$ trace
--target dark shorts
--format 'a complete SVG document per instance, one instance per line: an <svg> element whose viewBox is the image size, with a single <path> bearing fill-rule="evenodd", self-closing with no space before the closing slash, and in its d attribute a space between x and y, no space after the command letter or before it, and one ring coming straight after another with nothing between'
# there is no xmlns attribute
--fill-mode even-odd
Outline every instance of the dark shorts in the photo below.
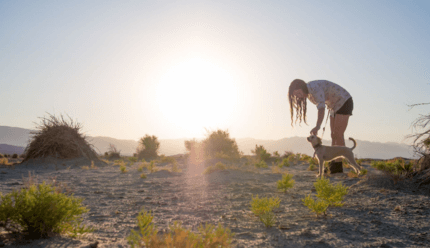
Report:
<svg viewBox="0 0 430 248"><path fill-rule="evenodd" d="M335 115L337 114L348 115L352 115L353 107L353 102L352 97L348 99L344 104L335 114Z"/></svg>

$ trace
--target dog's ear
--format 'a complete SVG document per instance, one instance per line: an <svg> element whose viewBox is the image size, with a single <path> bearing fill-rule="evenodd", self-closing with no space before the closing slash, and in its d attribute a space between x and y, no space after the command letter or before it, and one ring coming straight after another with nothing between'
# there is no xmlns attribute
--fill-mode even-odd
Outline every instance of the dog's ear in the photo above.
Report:
<svg viewBox="0 0 430 248"><path fill-rule="evenodd" d="M317 143L321 145L322 145L322 141L321 138L317 137L316 136L317 140Z"/></svg>

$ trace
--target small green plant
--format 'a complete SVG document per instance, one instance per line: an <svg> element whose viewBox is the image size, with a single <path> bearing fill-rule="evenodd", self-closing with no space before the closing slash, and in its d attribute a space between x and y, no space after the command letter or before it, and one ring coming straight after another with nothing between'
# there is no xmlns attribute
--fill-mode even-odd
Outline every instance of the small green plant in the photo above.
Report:
<svg viewBox="0 0 430 248"><path fill-rule="evenodd" d="M345 186L340 183L334 185L329 183L331 182L323 177L318 179L314 184L317 194L318 201L316 201L309 195L302 200L305 206L309 208L318 215L321 213L326 213L326 209L330 206L338 207L343 206L342 202L344 198L348 191L348 187Z"/></svg>
<svg viewBox="0 0 430 248"><path fill-rule="evenodd" d="M137 157L128 157L128 160L132 163L138 162L137 161Z"/></svg>
<svg viewBox="0 0 430 248"><path fill-rule="evenodd" d="M371 166L379 170L380 170L386 174L391 177L395 184L396 183L403 178L413 171L413 163L409 162L407 163L402 159L394 159L396 160L384 161L373 161L371 162Z"/></svg>
<svg viewBox="0 0 430 248"><path fill-rule="evenodd" d="M216 171L226 170L227 168L227 166L221 162L219 162L212 166L208 166L204 171L203 174L210 174Z"/></svg>
<svg viewBox="0 0 430 248"><path fill-rule="evenodd" d="M266 162L262 160L257 163L255 163L255 166L258 168L268 168L268 166Z"/></svg>
<svg viewBox="0 0 430 248"><path fill-rule="evenodd" d="M293 187L295 183L295 180L292 179L293 175L292 174L284 173L286 174L282 175L282 179L277 182L277 188L285 193L286 193L288 189Z"/></svg>
<svg viewBox="0 0 430 248"><path fill-rule="evenodd" d="M364 176L365 175L369 172L368 171L367 169L361 169L360 171L360 175Z"/></svg>
<svg viewBox="0 0 430 248"><path fill-rule="evenodd" d="M178 221L169 226L170 232L163 235L158 235L157 228L152 222L153 217L150 211L149 213L142 209L137 218L137 223L140 233L134 230L131 230L131 235L126 238L131 246L132 247L145 247L149 248L168 247L182 247L186 248L197 247L231 247L232 238L234 234L227 228L223 228L220 223L217 227L210 224L205 224L205 226L200 225L198 229L199 233L194 233L182 227L182 226Z"/></svg>
<svg viewBox="0 0 430 248"><path fill-rule="evenodd" d="M313 162L312 161L309 165L308 169L306 170L310 171L313 171L317 169L316 164Z"/></svg>
<svg viewBox="0 0 430 248"><path fill-rule="evenodd" d="M273 209L279 207L280 201L279 197L273 197L269 198L267 197L263 198L259 198L257 194L256 198L252 197L251 206L251 211L264 223L266 227L272 226L275 220L275 217L273 213Z"/></svg>
<svg viewBox="0 0 430 248"><path fill-rule="evenodd" d="M157 168L155 165L155 161L153 159L149 164L147 163L146 162L147 168L150 172L151 173L153 173L159 170Z"/></svg>
<svg viewBox="0 0 430 248"><path fill-rule="evenodd" d="M85 170L89 170L89 166L82 166L81 168Z"/></svg>
<svg viewBox="0 0 430 248"><path fill-rule="evenodd" d="M309 159L313 159L308 155L304 154L301 154L300 160L303 161L309 161Z"/></svg>
<svg viewBox="0 0 430 248"><path fill-rule="evenodd" d="M290 165L290 163L288 159L286 158L285 157L279 165L279 167L289 167Z"/></svg>
<svg viewBox="0 0 430 248"><path fill-rule="evenodd" d="M317 215L318 216L323 213L325 214L327 209L329 205L326 201L319 199L316 201L312 198L310 194L303 199L302 200L305 206L307 206L311 211L316 213Z"/></svg>
<svg viewBox="0 0 430 248"><path fill-rule="evenodd" d="M177 160L175 160L172 165L172 167L171 172L175 172L178 173L183 172L181 171L183 170L179 169L178 164L176 161Z"/></svg>
<svg viewBox="0 0 430 248"><path fill-rule="evenodd" d="M255 150L251 150L252 153L256 155L256 160L259 161L266 161L270 158L271 154L267 152L267 151L261 144L259 147L257 144Z"/></svg>
<svg viewBox="0 0 430 248"><path fill-rule="evenodd" d="M143 179L146 179L147 177L145 173L143 173L139 176Z"/></svg>
<svg viewBox="0 0 430 248"><path fill-rule="evenodd" d="M124 173L128 172L126 166L125 165L121 165L120 168L121 172Z"/></svg>
<svg viewBox="0 0 430 248"><path fill-rule="evenodd" d="M330 180L323 177L324 178L319 178L314 184L317 193L317 197L323 200L328 202L330 206L343 206L342 202L344 198L348 191L348 187L344 186L343 184L339 183L335 185L330 184Z"/></svg>
<svg viewBox="0 0 430 248"><path fill-rule="evenodd" d="M88 228L81 224L81 214L88 212L86 208L81 205L82 199L76 198L72 195L68 196L60 192L53 186L44 182L38 185L34 184L30 184L26 187L3 196L1 194L0 215L0 221L7 230L12 232L19 231L26 232L33 237L45 237L50 233L63 233L75 237L81 234L94 231L92 228ZM21 228L11 228L16 226L17 225Z"/></svg>

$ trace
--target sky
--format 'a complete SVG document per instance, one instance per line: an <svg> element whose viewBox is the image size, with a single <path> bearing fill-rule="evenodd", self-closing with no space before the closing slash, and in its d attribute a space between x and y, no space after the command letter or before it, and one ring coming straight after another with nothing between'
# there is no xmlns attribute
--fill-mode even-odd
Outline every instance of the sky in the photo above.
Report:
<svg viewBox="0 0 430 248"><path fill-rule="evenodd" d="M203 138L211 131L219 129L228 130L232 138L280 139L296 136L308 136L317 119L317 108L308 100L308 125L291 126L288 92L289 83L297 77L307 82L320 79L329 80L345 88L353 97L354 109L344 136L375 142L411 142L404 138L414 132L411 125L418 117L429 113L430 105L417 106L410 109L409 104L429 102L430 84L430 1L365 0L285 1L42 1L0 0L0 125L34 129L41 118L50 114L68 116L82 124L85 135L137 140L147 134L156 136L160 139ZM323 137L330 139L329 123Z"/></svg>

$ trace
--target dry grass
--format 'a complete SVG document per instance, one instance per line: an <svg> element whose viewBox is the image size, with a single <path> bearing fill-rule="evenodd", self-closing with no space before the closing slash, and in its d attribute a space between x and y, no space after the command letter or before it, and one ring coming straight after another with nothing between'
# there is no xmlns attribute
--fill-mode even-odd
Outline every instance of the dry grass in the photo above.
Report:
<svg viewBox="0 0 430 248"><path fill-rule="evenodd" d="M65 120L63 116L58 117L49 114L49 118L41 117L41 123L37 126L36 131L31 132L33 135L29 144L25 151L24 161L31 159L49 157L64 159L68 159L81 157L85 157L90 160L98 161L99 160L96 153L91 145L86 141L86 137L80 132L82 127L79 123L75 123L69 116L69 120Z"/></svg>

